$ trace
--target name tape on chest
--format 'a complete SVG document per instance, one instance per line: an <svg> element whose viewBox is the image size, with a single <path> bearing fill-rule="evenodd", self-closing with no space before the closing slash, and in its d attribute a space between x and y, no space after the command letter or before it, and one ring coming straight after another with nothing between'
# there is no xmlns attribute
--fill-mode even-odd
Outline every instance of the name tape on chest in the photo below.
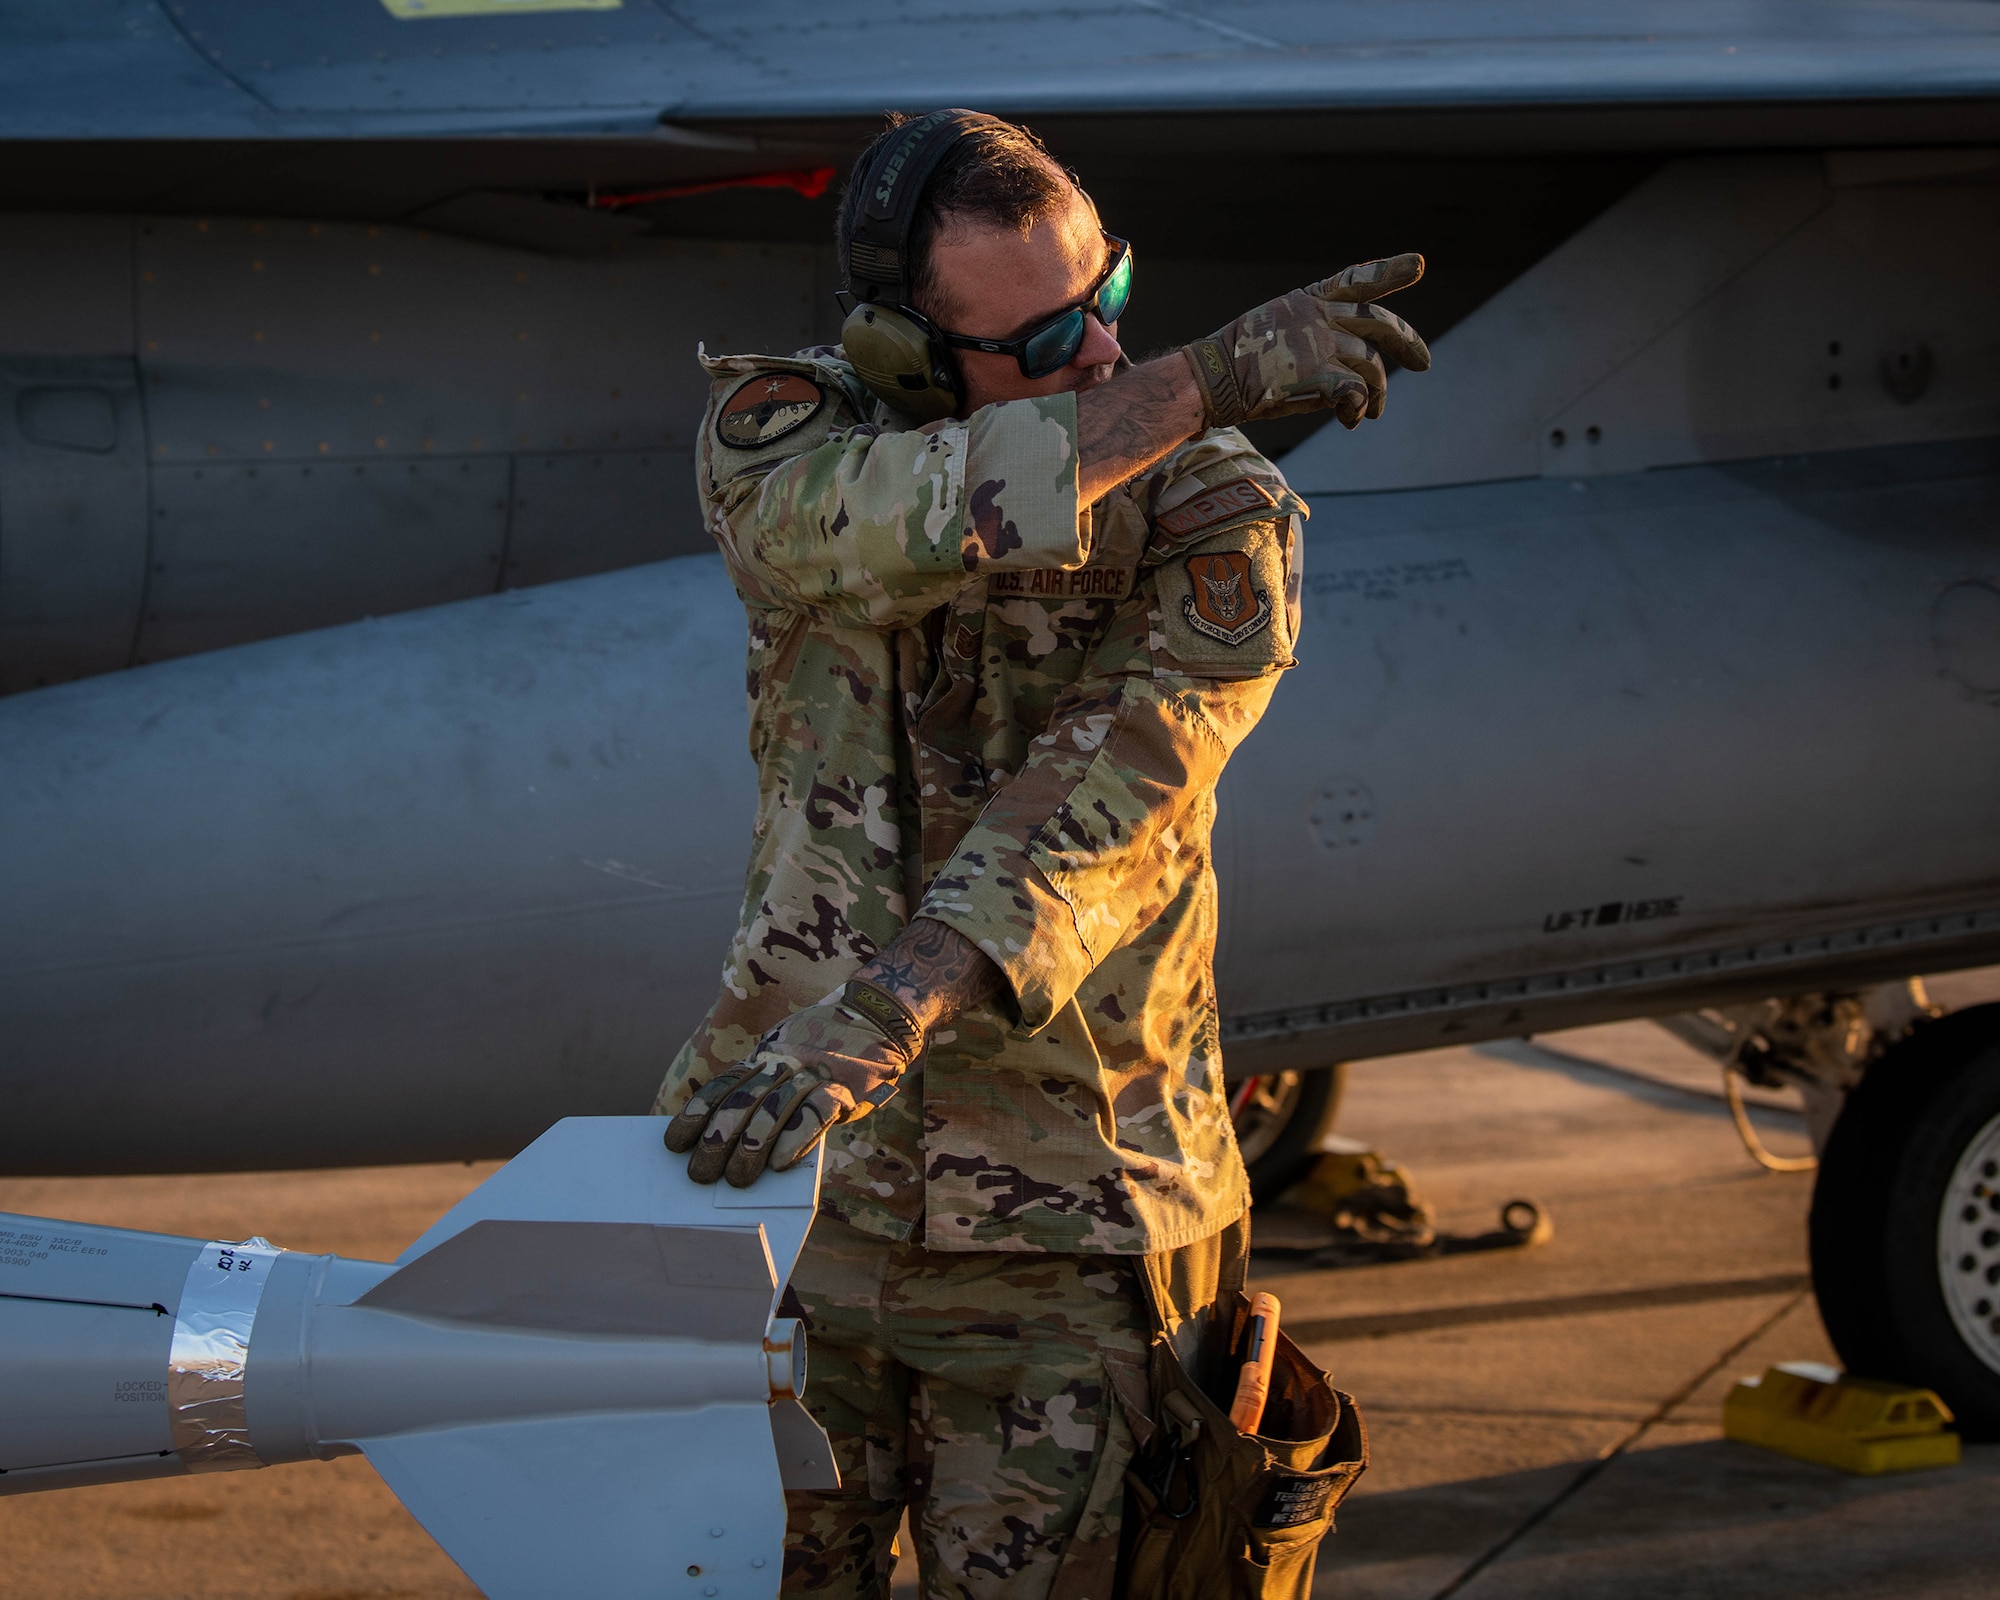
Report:
<svg viewBox="0 0 2000 1600"><path fill-rule="evenodd" d="M1011 570L994 572L988 576L988 594L994 598L1021 596L1047 600L1088 599L1122 600L1131 593L1135 576L1131 569L1112 567L1086 567L1077 570L1045 569Z"/></svg>
<svg viewBox="0 0 2000 1600"><path fill-rule="evenodd" d="M1223 484L1157 515L1154 520L1157 527L1171 535L1180 536L1211 526L1238 515L1275 506L1277 501L1262 485L1246 477Z"/></svg>

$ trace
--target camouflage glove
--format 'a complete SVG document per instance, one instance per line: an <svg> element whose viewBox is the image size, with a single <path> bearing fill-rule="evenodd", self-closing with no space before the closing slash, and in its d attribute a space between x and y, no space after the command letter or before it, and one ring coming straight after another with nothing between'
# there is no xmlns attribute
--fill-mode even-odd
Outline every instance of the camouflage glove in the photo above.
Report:
<svg viewBox="0 0 2000 1600"><path fill-rule="evenodd" d="M1423 340L1403 320L1367 302L1418 282L1424 272L1423 256L1411 253L1347 268L1335 276L1266 303L1214 333L1183 348L1203 392L1206 420L1211 428L1329 408L1347 428L1381 415L1386 395L1386 376L1380 356L1386 353L1407 370L1425 371L1431 359Z"/></svg>
<svg viewBox="0 0 2000 1600"><path fill-rule="evenodd" d="M874 986L851 981L832 999L796 1012L767 1034L747 1059L699 1089L662 1135L668 1151L691 1152L687 1173L699 1184L725 1177L734 1187L749 1187L766 1169L785 1170L808 1155L832 1125L865 1117L893 1096L905 1071L921 1052L924 1035L913 1018L892 996Z"/></svg>

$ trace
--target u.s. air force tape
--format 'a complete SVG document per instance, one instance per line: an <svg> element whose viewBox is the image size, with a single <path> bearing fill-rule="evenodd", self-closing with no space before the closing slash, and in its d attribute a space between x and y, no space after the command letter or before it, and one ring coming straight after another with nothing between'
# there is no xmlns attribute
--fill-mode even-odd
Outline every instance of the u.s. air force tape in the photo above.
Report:
<svg viewBox="0 0 2000 1600"><path fill-rule="evenodd" d="M1003 570L990 573L987 580L989 597L1023 596L1048 600L1092 598L1122 600L1131 593L1135 574L1131 569L1106 566L1070 570L1052 569Z"/></svg>
<svg viewBox="0 0 2000 1600"><path fill-rule="evenodd" d="M214 1241L204 1244L190 1267L175 1315L167 1372L171 1445L189 1471L221 1471L264 1466L250 1444L244 1396L245 1369L253 1326L272 1263L282 1252L260 1237L240 1242Z"/></svg>

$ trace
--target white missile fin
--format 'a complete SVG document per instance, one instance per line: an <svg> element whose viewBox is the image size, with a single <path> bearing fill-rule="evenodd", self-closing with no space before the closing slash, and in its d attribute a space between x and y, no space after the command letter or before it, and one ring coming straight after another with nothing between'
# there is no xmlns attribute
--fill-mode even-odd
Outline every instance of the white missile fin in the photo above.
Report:
<svg viewBox="0 0 2000 1600"><path fill-rule="evenodd" d="M777 1282L763 1232L755 1224L724 1227L661 1226L634 1222L517 1221L481 1219L400 1268L358 1298L359 1306L494 1325L579 1333L677 1336L711 1340L761 1340Z"/></svg>
<svg viewBox="0 0 2000 1600"><path fill-rule="evenodd" d="M619 1413L480 1425L361 1441L369 1461L427 1531L490 1600L548 1600L561 1595L596 1600L658 1600L662 1596L714 1596L716 1600L768 1600L779 1592L786 1508L765 1404L737 1402L682 1412Z"/></svg>
<svg viewBox="0 0 2000 1600"><path fill-rule="evenodd" d="M687 1410L616 1411L469 1425L356 1440L389 1486L490 1600L543 1600L554 1594L637 1600L682 1593L726 1600L767 1600L778 1593L785 1526L784 1485L837 1486L827 1438L800 1405L722 1402ZM566 1118L447 1213L397 1259L397 1271L360 1294L370 1309L564 1331L668 1333L673 1320L711 1319L710 1339L760 1343L815 1214L820 1157L743 1189L696 1185L662 1144L663 1118Z"/></svg>
<svg viewBox="0 0 2000 1600"><path fill-rule="evenodd" d="M784 1488L789 1491L837 1491L842 1485L829 1438L798 1399L782 1398L770 1402L770 1424Z"/></svg>
<svg viewBox="0 0 2000 1600"><path fill-rule="evenodd" d="M767 1173L749 1188L696 1184L686 1176L686 1158L666 1152L661 1141L666 1119L649 1117L575 1117L557 1123L451 1210L396 1259L401 1268L481 1221L617 1222L688 1227L764 1228L775 1284L769 1309L775 1313L777 1292L787 1280L815 1213L820 1171L820 1152L786 1173Z"/></svg>

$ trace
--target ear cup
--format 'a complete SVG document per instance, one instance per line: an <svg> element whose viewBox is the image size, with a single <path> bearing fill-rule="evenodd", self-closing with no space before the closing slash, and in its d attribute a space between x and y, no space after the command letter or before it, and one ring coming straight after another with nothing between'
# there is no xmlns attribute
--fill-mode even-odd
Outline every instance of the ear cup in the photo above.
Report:
<svg viewBox="0 0 2000 1600"><path fill-rule="evenodd" d="M841 338L847 358L869 389L895 410L919 423L947 417L957 409L960 397L955 365L926 322L914 313L881 304L865 303L856 306L844 322Z"/></svg>

